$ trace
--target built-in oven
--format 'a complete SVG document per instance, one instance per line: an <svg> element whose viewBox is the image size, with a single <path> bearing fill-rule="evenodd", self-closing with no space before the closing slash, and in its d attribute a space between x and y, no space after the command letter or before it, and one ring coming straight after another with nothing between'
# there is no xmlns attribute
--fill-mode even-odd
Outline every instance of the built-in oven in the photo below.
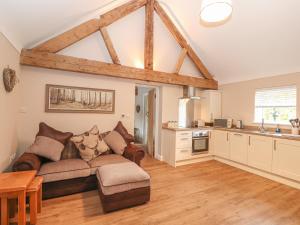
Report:
<svg viewBox="0 0 300 225"><path fill-rule="evenodd" d="M193 131L192 138L192 154L195 154L208 153L209 149L209 130L195 130L197 131Z"/></svg>

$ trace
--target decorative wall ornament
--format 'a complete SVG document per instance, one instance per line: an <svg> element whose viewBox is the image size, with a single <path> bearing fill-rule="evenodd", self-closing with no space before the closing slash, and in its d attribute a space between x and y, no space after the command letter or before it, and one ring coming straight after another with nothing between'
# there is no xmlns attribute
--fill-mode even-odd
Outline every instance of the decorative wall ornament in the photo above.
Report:
<svg viewBox="0 0 300 225"><path fill-rule="evenodd" d="M9 68L9 66L3 70L3 80L5 89L7 92L11 92L14 88L17 83L18 83L18 79L16 75L16 71L12 69Z"/></svg>
<svg viewBox="0 0 300 225"><path fill-rule="evenodd" d="M98 89L90 88L74 87L66 86L54 85L46 84L46 101L45 110L46 112L63 113L105 113L110 114L114 113L115 107L115 90Z"/></svg>

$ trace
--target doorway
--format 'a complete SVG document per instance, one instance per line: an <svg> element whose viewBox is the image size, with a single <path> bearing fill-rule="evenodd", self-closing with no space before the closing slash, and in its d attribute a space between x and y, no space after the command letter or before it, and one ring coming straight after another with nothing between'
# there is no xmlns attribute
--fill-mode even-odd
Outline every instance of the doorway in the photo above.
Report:
<svg viewBox="0 0 300 225"><path fill-rule="evenodd" d="M136 144L142 145L148 155L152 157L155 157L157 143L156 142L156 136L157 124L156 126L157 118L157 107L158 101L157 96L158 88L144 85L137 85L135 91L135 116L134 133Z"/></svg>

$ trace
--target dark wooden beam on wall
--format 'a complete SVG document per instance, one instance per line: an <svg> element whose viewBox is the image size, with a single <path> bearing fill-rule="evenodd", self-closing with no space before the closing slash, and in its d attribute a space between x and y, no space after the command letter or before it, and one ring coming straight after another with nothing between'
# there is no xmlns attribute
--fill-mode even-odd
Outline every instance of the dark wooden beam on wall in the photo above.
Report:
<svg viewBox="0 0 300 225"><path fill-rule="evenodd" d="M38 67L52 69L75 72L98 75L103 75L107 76L138 80L162 83L180 85L188 85L200 88L211 89L217 89L218 85L217 81L189 76L175 74L141 69L119 65L106 63L92 60L84 59L56 54L44 52L40 52L29 50L22 50L20 62L23 65L33 66Z"/></svg>
<svg viewBox="0 0 300 225"><path fill-rule="evenodd" d="M88 36L98 31L99 29L99 19L92 19L68 31L67 31L60 35L45 42L45 43L41 44L36 47L32 49L36 51L41 51L53 53L56 53L75 43Z"/></svg>
<svg viewBox="0 0 300 225"><path fill-rule="evenodd" d="M148 0L134 0L113 9L108 12L101 15L100 24L99 22L100 27L105 27L126 16L142 7L146 5L147 1Z"/></svg>
<svg viewBox="0 0 300 225"><path fill-rule="evenodd" d="M146 4L145 11L145 38L144 57L144 68L146 69L153 70L153 54L154 46L153 48L154 29L154 0L148 0L148 3Z"/></svg>
<svg viewBox="0 0 300 225"><path fill-rule="evenodd" d="M212 75L209 72L200 59L195 52L190 46L186 40L172 21L165 11L156 0L154 4L155 10L165 25L171 33L175 39L181 47L186 49L188 55L195 64L203 76L207 79L213 79Z"/></svg>
<svg viewBox="0 0 300 225"><path fill-rule="evenodd" d="M116 64L120 64L120 61L118 56L116 52L110 37L106 28L104 27L99 29L101 30L100 31L102 35L104 41L108 51L111 57L113 63Z"/></svg>

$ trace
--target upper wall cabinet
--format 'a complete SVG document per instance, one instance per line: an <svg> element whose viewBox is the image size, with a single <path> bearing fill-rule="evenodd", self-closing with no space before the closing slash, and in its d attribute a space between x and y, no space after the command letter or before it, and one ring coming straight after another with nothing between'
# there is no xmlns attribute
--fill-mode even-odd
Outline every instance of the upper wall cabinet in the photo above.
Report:
<svg viewBox="0 0 300 225"><path fill-rule="evenodd" d="M250 135L249 138L248 159L248 165L256 168L270 172L271 172L272 168L272 161L273 139L269 137L254 135Z"/></svg>
<svg viewBox="0 0 300 225"><path fill-rule="evenodd" d="M208 90L206 91L202 91L200 94L201 98L202 96L201 103L201 119L205 121L206 122L213 122L213 120L217 118L221 118L221 92L219 91Z"/></svg>
<svg viewBox="0 0 300 225"><path fill-rule="evenodd" d="M295 180L300 181L300 143L299 141L295 141L280 139L276 139L274 140L273 161L273 172L279 175L290 178Z"/></svg>

